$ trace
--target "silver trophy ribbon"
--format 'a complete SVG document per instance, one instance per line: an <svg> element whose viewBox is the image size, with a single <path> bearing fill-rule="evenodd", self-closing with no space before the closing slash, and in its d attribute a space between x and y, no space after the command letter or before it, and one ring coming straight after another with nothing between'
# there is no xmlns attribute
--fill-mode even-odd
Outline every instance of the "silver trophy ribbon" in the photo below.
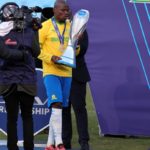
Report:
<svg viewBox="0 0 150 150"><path fill-rule="evenodd" d="M82 10L77 11L73 17L73 19L71 25L70 34L67 48L65 49L63 55L62 53L61 59L57 61L57 63L62 64L68 66L72 68L75 68L76 66L76 58L75 53L76 47L78 40L79 35L81 35L84 31L86 27L86 25L89 19L89 11L84 9L80 9Z"/></svg>

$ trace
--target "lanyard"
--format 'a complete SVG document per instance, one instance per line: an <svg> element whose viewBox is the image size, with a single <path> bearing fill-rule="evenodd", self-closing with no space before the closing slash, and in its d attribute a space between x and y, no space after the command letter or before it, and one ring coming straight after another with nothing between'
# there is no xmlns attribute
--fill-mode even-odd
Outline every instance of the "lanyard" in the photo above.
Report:
<svg viewBox="0 0 150 150"><path fill-rule="evenodd" d="M66 23L65 21L64 29L62 35L61 35L57 25L56 22L55 18L53 16L52 18L52 22L56 32L58 36L59 40L61 44L64 44L64 35L66 28Z"/></svg>

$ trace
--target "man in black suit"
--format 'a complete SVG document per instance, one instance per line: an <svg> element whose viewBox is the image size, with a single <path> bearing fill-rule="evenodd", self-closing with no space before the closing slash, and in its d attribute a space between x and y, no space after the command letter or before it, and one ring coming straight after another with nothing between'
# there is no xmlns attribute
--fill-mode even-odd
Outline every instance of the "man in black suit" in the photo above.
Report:
<svg viewBox="0 0 150 150"><path fill-rule="evenodd" d="M80 51L76 58L76 68L74 69L73 70L72 82L70 94L70 103L69 107L65 108L63 108L63 115L62 134L63 142L65 146L66 149L71 149L72 130L71 113L71 104L74 110L76 119L77 127L79 138L79 143L81 146L81 150L89 150L89 146L88 141L89 141L88 124L88 120L86 106L86 86L88 81L90 81L90 77L86 64L84 56L86 53L88 46L88 35L86 30L83 34L83 36L78 43L78 44L80 47Z"/></svg>

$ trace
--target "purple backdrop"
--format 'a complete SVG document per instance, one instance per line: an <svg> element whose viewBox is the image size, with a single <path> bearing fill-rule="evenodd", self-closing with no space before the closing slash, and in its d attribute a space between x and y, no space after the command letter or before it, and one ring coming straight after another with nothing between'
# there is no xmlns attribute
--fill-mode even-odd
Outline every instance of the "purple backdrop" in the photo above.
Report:
<svg viewBox="0 0 150 150"><path fill-rule="evenodd" d="M149 43L150 35L150 18L149 14L150 10L150 6L145 4L132 4L125 0L75 0L70 2L71 6L75 12L76 11L82 8L90 10L90 19L87 28L89 33L90 43L87 55L87 61L92 79L90 85L95 106L101 130L103 134L122 135L139 135L150 136L150 87L149 83L150 77L150 57L149 53L150 41Z"/></svg>

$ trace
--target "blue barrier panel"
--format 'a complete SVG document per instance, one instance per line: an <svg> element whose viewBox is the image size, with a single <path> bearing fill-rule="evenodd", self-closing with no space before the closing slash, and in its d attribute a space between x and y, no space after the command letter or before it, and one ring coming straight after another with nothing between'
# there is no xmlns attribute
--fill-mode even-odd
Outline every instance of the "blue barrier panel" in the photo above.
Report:
<svg viewBox="0 0 150 150"><path fill-rule="evenodd" d="M38 92L36 98L35 96L35 100L33 110L34 129L34 135L38 134L39 132L43 130L47 127L48 127L50 115L50 110L47 106L47 98L44 84L43 83L42 70L40 69L36 69L37 73L37 81ZM6 127L6 113L5 104L1 96L0 98L0 119L1 121L0 126L0 130L5 134L7 134ZM22 121L20 116L19 114L18 127L18 137L20 141L23 139L22 132Z"/></svg>

